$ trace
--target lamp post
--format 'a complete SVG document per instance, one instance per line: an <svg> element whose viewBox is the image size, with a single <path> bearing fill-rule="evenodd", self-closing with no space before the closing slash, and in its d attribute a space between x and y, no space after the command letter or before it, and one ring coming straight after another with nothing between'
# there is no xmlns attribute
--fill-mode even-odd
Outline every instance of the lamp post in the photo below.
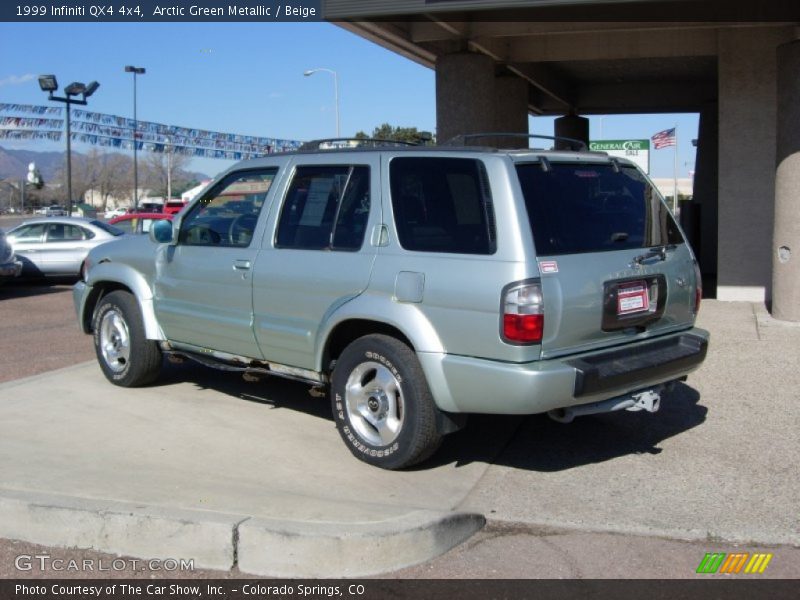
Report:
<svg viewBox="0 0 800 600"><path fill-rule="evenodd" d="M165 204L171 200L171 167L172 169L171 161L172 147L170 138L166 138L165 152L167 152L167 196Z"/></svg>
<svg viewBox="0 0 800 600"><path fill-rule="evenodd" d="M138 128L137 115L137 75L145 74L146 69L142 67L137 67L128 65L124 67L124 71L133 74L133 117L134 122L133 137L134 161L134 209L138 210L138 170L137 141L136 136Z"/></svg>
<svg viewBox="0 0 800 600"><path fill-rule="evenodd" d="M312 75L317 72L322 71L327 72L332 74L334 79L335 105L336 123L336 138L340 137L339 103L338 80L338 75L336 71L326 68L316 68L314 69L306 70L303 75L307 77Z"/></svg>
<svg viewBox="0 0 800 600"><path fill-rule="evenodd" d="M55 75L42 75L37 78L42 91L48 92L48 99L52 101L58 101L66 104L66 134L67 170L66 174L67 184L67 213L71 217L72 211L71 153L71 104L87 105L87 99L98 89L100 84L95 80L87 85L79 82L73 82L64 88L64 97L55 96L54 92L58 89L58 83ZM73 98L77 96L81 96L80 100Z"/></svg>

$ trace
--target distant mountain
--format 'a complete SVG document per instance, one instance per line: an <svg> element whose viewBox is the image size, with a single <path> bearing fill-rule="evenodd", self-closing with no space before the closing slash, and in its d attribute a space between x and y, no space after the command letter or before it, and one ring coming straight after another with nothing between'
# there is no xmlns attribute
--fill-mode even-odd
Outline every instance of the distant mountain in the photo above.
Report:
<svg viewBox="0 0 800 600"><path fill-rule="evenodd" d="M26 176L29 162L34 162L39 170L45 182L53 182L59 172L65 167L65 158L66 152L40 152L25 150L17 150L0 147L0 179L8 178L13 179L18 179ZM187 171L186 175L191 179L201 181L212 178L203 173ZM86 155L73 150L73 165Z"/></svg>
<svg viewBox="0 0 800 600"><path fill-rule="evenodd" d="M13 150L0 147L0 178L6 178L17 179L26 176L29 162L35 162L45 181L51 181L58 171L64 167L65 153L61 152L39 152L24 150Z"/></svg>

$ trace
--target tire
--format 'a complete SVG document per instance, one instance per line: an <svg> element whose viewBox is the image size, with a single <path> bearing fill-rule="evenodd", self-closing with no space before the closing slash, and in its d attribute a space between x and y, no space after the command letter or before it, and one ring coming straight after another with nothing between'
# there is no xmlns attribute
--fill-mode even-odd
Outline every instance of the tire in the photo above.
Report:
<svg viewBox="0 0 800 600"><path fill-rule="evenodd" d="M411 466L427 459L438 449L442 438L436 427L437 411L423 372L415 353L405 344L392 337L375 334L359 338L346 347L336 363L331 380L331 401L334 418L340 435L354 456L367 463L385 469L398 469Z"/></svg>
<svg viewBox="0 0 800 600"><path fill-rule="evenodd" d="M93 320L94 342L97 358L103 372L107 379L116 385L124 387L135 387L147 385L158 378L162 363L162 354L157 342L146 339L141 311L135 298L131 293L123 291L115 291L103 297L96 309Z"/></svg>

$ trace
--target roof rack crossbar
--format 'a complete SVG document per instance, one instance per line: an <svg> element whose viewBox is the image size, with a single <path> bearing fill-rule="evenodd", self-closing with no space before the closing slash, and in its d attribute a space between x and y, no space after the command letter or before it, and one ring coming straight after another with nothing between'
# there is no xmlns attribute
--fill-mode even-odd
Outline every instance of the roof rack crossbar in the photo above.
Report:
<svg viewBox="0 0 800 600"><path fill-rule="evenodd" d="M397 140L370 138L355 138L342 137L338 138L328 138L312 140L302 144L299 149L300 151L317 150L324 150L328 149L333 150L351 147L392 146L419 146L420 142L414 142Z"/></svg>
<svg viewBox="0 0 800 600"><path fill-rule="evenodd" d="M496 137L506 137L534 139L545 139L555 141L566 142L580 151L588 151L586 143L578 139L560 136L548 136L536 134L532 134L511 132L493 132L491 133L458 134L441 145L449 146L465 145L467 140Z"/></svg>

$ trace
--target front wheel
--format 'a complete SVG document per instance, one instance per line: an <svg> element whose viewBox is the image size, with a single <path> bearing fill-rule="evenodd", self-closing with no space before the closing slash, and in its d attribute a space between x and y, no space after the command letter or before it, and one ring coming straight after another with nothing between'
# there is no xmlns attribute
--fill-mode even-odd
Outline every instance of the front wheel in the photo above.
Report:
<svg viewBox="0 0 800 600"><path fill-rule="evenodd" d="M340 434L351 452L362 461L386 469L398 469L419 463L431 456L439 447L442 437L436 426L436 408L422 369L415 354L407 345L392 337L376 334L362 337L347 346L337 361L331 380L331 399L334 418Z"/></svg>
<svg viewBox="0 0 800 600"><path fill-rule="evenodd" d="M124 387L134 387L146 385L154 381L159 375L162 362L162 355L157 342L146 339L141 311L134 296L126 291L115 291L102 298L95 312L93 323L95 349L98 361L106 378L114 384Z"/></svg>

